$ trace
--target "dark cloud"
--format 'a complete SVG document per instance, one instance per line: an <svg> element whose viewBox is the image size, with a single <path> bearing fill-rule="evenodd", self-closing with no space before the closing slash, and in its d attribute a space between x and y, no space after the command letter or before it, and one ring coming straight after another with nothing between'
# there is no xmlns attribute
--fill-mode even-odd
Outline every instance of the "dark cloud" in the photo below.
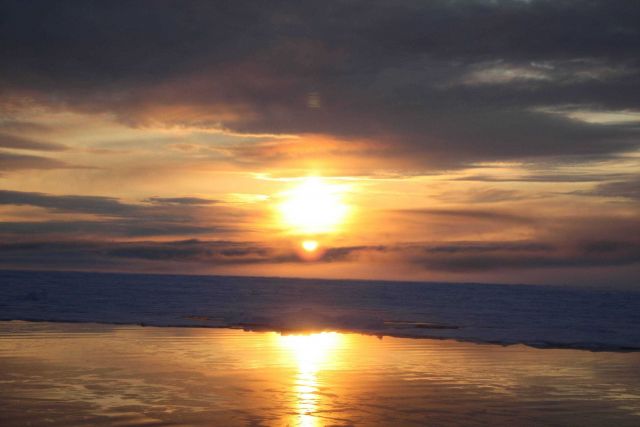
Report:
<svg viewBox="0 0 640 427"><path fill-rule="evenodd" d="M374 253L383 253L394 250L392 249L394 248L383 245L370 246L360 245L361 246L356 246L334 247L328 248L319 260L321 262L331 262L352 261L359 256Z"/></svg>
<svg viewBox="0 0 640 427"><path fill-rule="evenodd" d="M17 221L0 222L0 235L17 239L50 236L72 238L104 236L104 238L197 235L226 233L237 230L236 224L242 214L228 208L201 206L213 204L214 201L205 199L181 198L159 199L165 202L158 204L142 204L126 203L111 197L71 195L54 195L43 193L0 190L0 205L32 206L46 209L53 213L84 214L98 215L99 219L93 220L81 220ZM208 209L211 216L215 212L215 218L207 221L194 219L198 209Z"/></svg>
<svg viewBox="0 0 640 427"><path fill-rule="evenodd" d="M429 246L424 247L424 250L429 253L444 253L448 254L457 253L481 253L507 251L524 252L551 252L554 248L552 245L538 242L458 242L454 244L448 244Z"/></svg>
<svg viewBox="0 0 640 427"><path fill-rule="evenodd" d="M474 204L479 203L496 203L529 199L534 199L543 196L539 194L527 194L520 191L494 188L481 188L479 189L447 192L438 196L438 199L447 202L455 202L470 203Z"/></svg>
<svg viewBox="0 0 640 427"><path fill-rule="evenodd" d="M471 175L452 179L458 181L496 182L529 182L552 183L558 182L569 183L595 182L626 178L629 174L621 173L571 174L544 173L530 174L522 176L512 176L478 175Z"/></svg>
<svg viewBox="0 0 640 427"><path fill-rule="evenodd" d="M610 197L631 199L633 200L640 201L640 177L635 177L629 180L610 182L598 184L596 187L591 190L586 191L574 192L574 194L603 197Z"/></svg>
<svg viewBox="0 0 640 427"><path fill-rule="evenodd" d="M529 224L534 222L531 218L524 216L507 212L503 212L494 210L451 209L404 209L393 211L403 215L432 217L457 218L494 222L503 222L522 224Z"/></svg>
<svg viewBox="0 0 640 427"><path fill-rule="evenodd" d="M569 267L588 268L592 267L632 265L640 263L640 242L608 242L590 241L571 247L561 247L556 249L545 243L532 243L529 248L525 247L504 247L492 246L465 248L454 250L448 249L442 252L430 250L423 256L414 256L413 261L430 270L456 272L469 272L503 270L512 270ZM602 247L604 250L596 250Z"/></svg>
<svg viewBox="0 0 640 427"><path fill-rule="evenodd" d="M209 199L194 197L175 197L171 198L159 197L152 197L146 200L151 203L163 204L172 205L209 205L219 203L218 200Z"/></svg>
<svg viewBox="0 0 640 427"><path fill-rule="evenodd" d="M530 241L522 242L460 242L436 244L401 244L381 246L359 246L330 249L327 261L361 261L366 260L389 263L404 262L420 266L428 272L471 273L498 271L567 268L614 267L640 264L640 241L587 240L579 243Z"/></svg>
<svg viewBox="0 0 640 427"><path fill-rule="evenodd" d="M54 195L43 193L0 190L0 205L21 205L41 207L56 212L66 212L81 213L119 217L127 217L138 216L142 219L167 218L185 218L179 214L187 211L190 206L196 207L200 205L206 206L218 203L217 200L189 197L164 198L154 197L144 200L152 205L145 204L125 203L116 198L100 196L70 195Z"/></svg>
<svg viewBox="0 0 640 427"><path fill-rule="evenodd" d="M300 261L292 252L280 252L271 247L249 242L210 241L188 240L160 243L146 242L126 244L121 244L107 251L108 256L124 258L153 260L158 261L179 261L211 263L215 265L234 264L248 264L294 262Z"/></svg>
<svg viewBox="0 0 640 427"><path fill-rule="evenodd" d="M35 206L62 212L71 212L118 216L135 214L141 207L137 205L125 204L114 198L109 197L89 196L67 195L52 195L43 193L0 190L0 204L9 205L22 205Z"/></svg>
<svg viewBox="0 0 640 427"><path fill-rule="evenodd" d="M6 119L0 119L0 127L3 131L16 132L18 133L23 132L46 133L52 131L53 129L51 126L31 121L17 120L13 120L4 118Z"/></svg>
<svg viewBox="0 0 640 427"><path fill-rule="evenodd" d="M0 171L30 170L35 169L56 169L75 168L75 167L65 162L59 160L41 156L18 154L0 151Z"/></svg>
<svg viewBox="0 0 640 427"><path fill-rule="evenodd" d="M632 265L640 263L640 237L628 231L640 228L640 218L636 215L592 216L585 213L581 215L553 218L545 218L542 222L543 226L536 228L532 240L523 242L458 242L443 244L425 245L422 253L413 250L412 255L408 255L412 260L427 269L454 272L531 269L568 268L583 268Z"/></svg>
<svg viewBox="0 0 640 427"><path fill-rule="evenodd" d="M629 231L640 229L640 218L636 215L591 216L586 215L541 219L537 227L530 228L531 239L522 241L508 241L488 240L468 241L464 240L454 241L434 241L422 243L398 243L381 246L360 246L333 248L327 251L329 260L382 262L391 264L399 262L417 265L427 271L465 274L470 273L560 269L586 269L600 267L620 267L640 264L640 236ZM429 219L425 218L425 227L429 226ZM493 218L496 223L500 223L501 219ZM481 213L480 218L490 218Z"/></svg>
<svg viewBox="0 0 640 427"><path fill-rule="evenodd" d="M210 225L186 224L178 222L137 219L123 219L125 220L97 221L53 221L23 222L14 221L0 222L0 236L4 236L11 240L48 236L55 236L67 238L100 237L106 238L127 237L175 236L190 235L217 234L232 231L227 227Z"/></svg>
<svg viewBox="0 0 640 427"><path fill-rule="evenodd" d="M154 2L92 2L3 1L0 5L0 59L0 92L11 98L28 96L42 102L92 112L109 110L126 122L136 124L166 120L206 127L221 127L238 132L312 133L330 135L348 144L358 139L377 143L368 153L402 165L446 169L484 161L566 156L594 159L638 148L638 129L627 125L586 123L539 109L569 105L606 110L640 109L640 64L637 53L640 49L640 3L634 0L531 0L434 1L271 2L267 8L263 2L158 1ZM163 109L188 113L162 115Z"/></svg>
<svg viewBox="0 0 640 427"><path fill-rule="evenodd" d="M55 151L62 151L68 148L61 144L39 141L34 140L0 133L0 147L7 148L25 150Z"/></svg>
<svg viewBox="0 0 640 427"><path fill-rule="evenodd" d="M130 270L140 267L151 267L156 269L171 266L178 271L184 271L185 265L197 265L208 268L229 265L272 263L302 262L292 251L280 250L269 246L251 242L185 240L162 242L139 241L135 242L108 242L84 240L48 241L37 241L18 243L0 243L0 266L6 267L11 266L16 267L28 265L44 268L51 266L58 268L82 268L113 267Z"/></svg>
<svg viewBox="0 0 640 427"><path fill-rule="evenodd" d="M190 265L198 271L208 271L220 266L252 264L275 264L308 262L300 258L292 247L270 243L223 240L131 241L131 239L158 236L198 235L205 236L234 231L213 225L141 220L134 218L95 222L85 221L64 222L56 221L38 223L30 222L10 222L0 223L0 261L0 267L28 266L70 268L140 269L170 271L182 271ZM611 268L640 265L640 238L629 230L640 229L640 220L637 216L621 215L602 217L584 215L580 217L545 218L542 226L531 228L532 239L511 241L489 240L440 240L421 243L413 242L399 242L380 245L332 246L323 249L322 256L312 263L384 263L390 267L401 264L418 266L426 271L462 274L474 273L569 269ZM461 217L503 223L505 219L499 215L491 216L482 211L462 211ZM435 215L458 216L456 211L436 211ZM421 213L428 225L431 212ZM124 236L127 241L117 241Z"/></svg>
<svg viewBox="0 0 640 427"><path fill-rule="evenodd" d="M640 264L640 241L600 240L595 239L573 244L563 244L534 241L492 242L460 242L437 244L398 244L371 246L352 246L328 248L322 257L313 263L356 262L411 263L431 272L463 273L571 268L617 267ZM51 266L58 268L114 267L128 270L142 268L182 271L190 265L200 271L228 265L306 263L294 251L256 242L189 240L157 242L150 241L112 242L70 239L62 241L37 241L6 243L0 244L0 267L37 266L42 269Z"/></svg>

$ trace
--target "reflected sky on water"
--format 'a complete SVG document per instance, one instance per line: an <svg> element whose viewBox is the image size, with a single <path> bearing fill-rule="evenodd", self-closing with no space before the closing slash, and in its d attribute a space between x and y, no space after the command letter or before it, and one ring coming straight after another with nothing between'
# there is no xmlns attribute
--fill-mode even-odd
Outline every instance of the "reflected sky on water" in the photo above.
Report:
<svg viewBox="0 0 640 427"><path fill-rule="evenodd" d="M82 324L0 322L0 405L3 409L3 425L130 425L280 425L284 426L367 425L597 425L640 426L640 353L596 353L572 350L541 350L520 346L504 347L447 341L388 338L330 332L302 335L285 335L224 329L160 328Z"/></svg>

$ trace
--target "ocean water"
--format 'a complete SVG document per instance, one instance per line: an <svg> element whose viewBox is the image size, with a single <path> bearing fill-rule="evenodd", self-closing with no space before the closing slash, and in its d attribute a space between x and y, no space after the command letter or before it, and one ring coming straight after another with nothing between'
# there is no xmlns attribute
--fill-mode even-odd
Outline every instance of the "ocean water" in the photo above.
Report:
<svg viewBox="0 0 640 427"><path fill-rule="evenodd" d="M621 351L640 351L640 292L602 289L587 289L543 286L311 280L249 277L231 277L0 271L0 320L20 320L224 328L236 328L259 331L346 331L381 336L436 338L507 345L522 344L534 347Z"/></svg>
<svg viewBox="0 0 640 427"><path fill-rule="evenodd" d="M284 335L274 332L249 332L227 329L154 327L81 323L18 322L0 322L0 425L5 426L305 426L599 426L634 427L640 425L640 352L594 352L566 349L537 349L521 345L503 346L439 340L413 339L330 332L304 335Z"/></svg>

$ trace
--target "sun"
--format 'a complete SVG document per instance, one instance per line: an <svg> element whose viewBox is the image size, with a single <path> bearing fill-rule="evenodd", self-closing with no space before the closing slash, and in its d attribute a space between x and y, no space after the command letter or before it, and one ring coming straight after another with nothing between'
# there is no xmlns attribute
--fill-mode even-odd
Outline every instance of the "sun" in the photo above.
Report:
<svg viewBox="0 0 640 427"><path fill-rule="evenodd" d="M304 251L309 252L313 252L317 250L319 245L317 241L315 240L304 240L301 244L302 247Z"/></svg>
<svg viewBox="0 0 640 427"><path fill-rule="evenodd" d="M342 200L344 190L343 186L328 183L318 177L307 177L299 185L284 193L284 200L279 209L284 223L293 234L308 235L315 235L336 232L344 221L348 212L348 207ZM311 250L311 244L303 245L304 250L313 251L317 246L317 242L315 247Z"/></svg>

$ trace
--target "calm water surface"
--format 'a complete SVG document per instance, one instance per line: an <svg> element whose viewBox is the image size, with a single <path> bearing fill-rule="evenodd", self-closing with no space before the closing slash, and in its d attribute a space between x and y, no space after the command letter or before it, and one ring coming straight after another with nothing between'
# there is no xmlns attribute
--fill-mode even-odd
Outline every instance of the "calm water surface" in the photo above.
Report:
<svg viewBox="0 0 640 427"><path fill-rule="evenodd" d="M0 322L0 424L4 426L23 425L216 425L337 426L360 425L479 425L640 426L640 353L595 353L572 350L541 350L520 346L505 347L445 341L388 338L336 333L282 336L276 333L261 333L222 329L166 328L50 323Z"/></svg>

